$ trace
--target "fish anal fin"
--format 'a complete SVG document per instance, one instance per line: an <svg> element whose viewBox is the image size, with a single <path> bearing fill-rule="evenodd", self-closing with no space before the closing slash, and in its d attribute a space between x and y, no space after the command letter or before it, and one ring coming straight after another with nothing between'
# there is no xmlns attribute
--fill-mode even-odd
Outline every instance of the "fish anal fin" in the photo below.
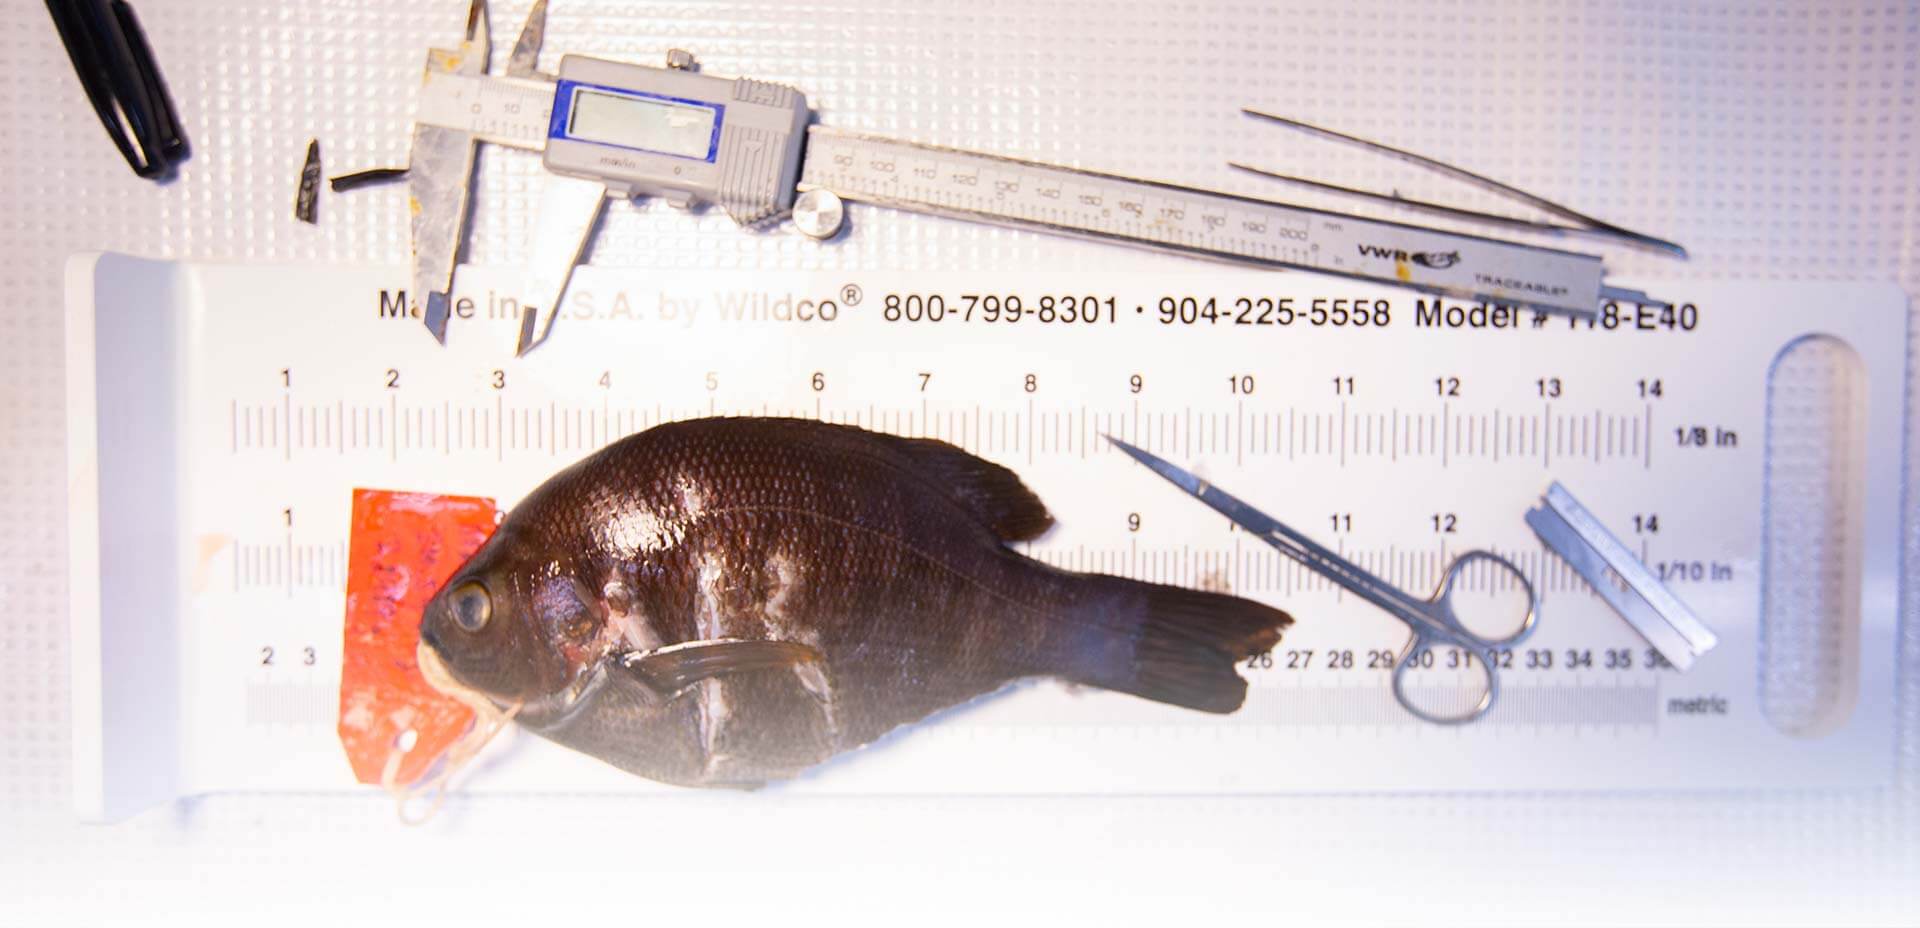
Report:
<svg viewBox="0 0 1920 928"><path fill-rule="evenodd" d="M904 439L896 439L919 468L948 489L949 494L989 527L1003 541L1021 541L1033 539L1044 533L1054 523L1044 504L1011 470L969 453L949 443L932 439Z"/></svg>

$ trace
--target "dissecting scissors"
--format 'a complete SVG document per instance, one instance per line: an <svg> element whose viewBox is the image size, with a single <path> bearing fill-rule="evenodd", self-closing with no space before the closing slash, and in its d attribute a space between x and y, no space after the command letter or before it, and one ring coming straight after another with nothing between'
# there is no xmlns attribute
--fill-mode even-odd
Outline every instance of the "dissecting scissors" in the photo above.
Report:
<svg viewBox="0 0 1920 928"><path fill-rule="evenodd" d="M1447 569L1433 597L1425 600L1417 599L1195 475L1126 442L1105 435L1114 446L1272 546L1407 624L1412 634L1396 659L1391 681L1394 697L1406 711L1423 720L1438 724L1461 724L1484 716L1498 698L1498 682L1491 652L1517 645L1536 627L1538 599L1530 582L1513 562L1489 551L1475 550L1459 554ZM1491 639L1472 631L1461 621L1455 605L1454 592L1468 569L1477 562L1506 575L1526 595L1527 611L1515 630L1503 638ZM1425 708L1409 695L1405 677L1411 668L1430 666L1422 657L1443 644L1481 658L1476 662L1485 680L1477 701L1462 713L1449 714Z"/></svg>

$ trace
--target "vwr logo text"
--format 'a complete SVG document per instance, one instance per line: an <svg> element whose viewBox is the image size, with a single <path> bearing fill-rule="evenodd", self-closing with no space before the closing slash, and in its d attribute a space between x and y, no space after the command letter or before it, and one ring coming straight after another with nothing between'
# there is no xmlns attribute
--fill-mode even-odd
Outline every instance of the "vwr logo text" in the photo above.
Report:
<svg viewBox="0 0 1920 928"><path fill-rule="evenodd" d="M1409 262L1422 266L1437 269L1452 267L1460 261L1460 252L1413 252L1364 244L1358 244L1357 248L1361 256L1400 262Z"/></svg>

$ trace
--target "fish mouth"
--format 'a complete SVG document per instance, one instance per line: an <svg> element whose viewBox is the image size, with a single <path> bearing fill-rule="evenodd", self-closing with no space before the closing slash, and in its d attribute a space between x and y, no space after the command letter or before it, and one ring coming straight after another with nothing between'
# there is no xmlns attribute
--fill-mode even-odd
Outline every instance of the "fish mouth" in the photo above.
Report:
<svg viewBox="0 0 1920 928"><path fill-rule="evenodd" d="M416 662L423 680L433 689L485 715L497 715L503 707L481 691L458 682L424 635L416 649Z"/></svg>
<svg viewBox="0 0 1920 928"><path fill-rule="evenodd" d="M546 696L516 703L497 699L482 691L459 682L424 635L416 649L416 660L422 678L433 689L485 716L494 716L512 705L519 705L522 722L537 722L547 725L561 724L573 717L588 703L590 697L605 684L607 675L603 663L597 662L584 669L565 687Z"/></svg>

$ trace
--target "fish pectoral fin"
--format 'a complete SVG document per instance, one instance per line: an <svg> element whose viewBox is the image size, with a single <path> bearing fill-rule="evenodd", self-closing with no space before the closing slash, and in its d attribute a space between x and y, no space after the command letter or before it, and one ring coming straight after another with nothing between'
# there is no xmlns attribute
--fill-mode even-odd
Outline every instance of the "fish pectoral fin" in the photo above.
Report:
<svg viewBox="0 0 1920 928"><path fill-rule="evenodd" d="M825 655L808 645L784 641L724 639L683 643L652 651L627 653L615 664L664 702L686 699L695 709L693 734L703 768L689 779L702 785L752 788L769 780L788 778L840 750L840 732Z"/></svg>
<svg viewBox="0 0 1920 928"><path fill-rule="evenodd" d="M648 652L624 654L617 665L662 696L670 697L703 680L726 675L769 670L792 669L799 673L803 681L824 680L825 658L817 649L795 642L760 640L718 639L683 643Z"/></svg>

